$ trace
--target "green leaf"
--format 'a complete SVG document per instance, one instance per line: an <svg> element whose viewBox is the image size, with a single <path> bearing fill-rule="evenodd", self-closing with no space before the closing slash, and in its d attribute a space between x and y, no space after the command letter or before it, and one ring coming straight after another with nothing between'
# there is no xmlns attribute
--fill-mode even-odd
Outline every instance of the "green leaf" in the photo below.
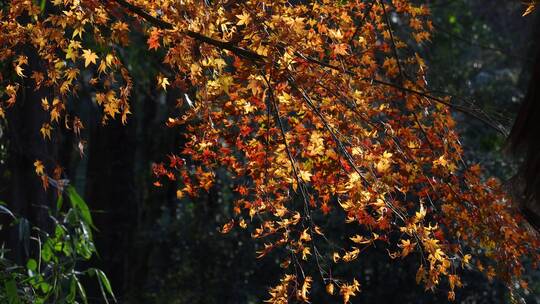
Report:
<svg viewBox="0 0 540 304"><path fill-rule="evenodd" d="M17 287L16 282L12 279L10 280L5 282L4 285L6 293L8 297L8 303L11 304L20 304L21 302L17 292Z"/></svg>
<svg viewBox="0 0 540 304"><path fill-rule="evenodd" d="M37 264L36 260L32 259L29 259L27 262L26 266L28 270L35 271L37 268Z"/></svg>
<svg viewBox="0 0 540 304"><path fill-rule="evenodd" d="M62 225L56 225L55 228L55 238L59 239L63 237L65 234L65 227L64 229Z"/></svg>
<svg viewBox="0 0 540 304"><path fill-rule="evenodd" d="M46 294L50 291L51 291L51 285L46 282L41 282L40 284L39 282L39 287L42 291L42 292Z"/></svg>
<svg viewBox="0 0 540 304"><path fill-rule="evenodd" d="M60 212L61 209L63 204L63 196L61 193L58 197L56 206L57 212Z"/></svg>
<svg viewBox="0 0 540 304"><path fill-rule="evenodd" d="M74 209L78 210L84 222L89 225L93 227L93 224L91 214L87 204L84 201L76 191L74 187L72 186L68 186L67 191L71 204Z"/></svg>
<svg viewBox="0 0 540 304"><path fill-rule="evenodd" d="M74 275L72 276L71 277L70 284L70 288L69 292L66 297L66 301L69 303L73 303L75 301L76 295L77 285L77 281L78 281Z"/></svg>
<svg viewBox="0 0 540 304"><path fill-rule="evenodd" d="M50 241L48 240L43 246L41 250L41 257L44 262L49 262L51 259L53 255L51 247L49 243Z"/></svg>
<svg viewBox="0 0 540 304"><path fill-rule="evenodd" d="M95 269L96 272L99 278L99 279L105 288L105 289L113 298L116 301L110 282L108 278L105 273L101 270L97 269Z"/></svg>
<svg viewBox="0 0 540 304"><path fill-rule="evenodd" d="M85 304L88 304L87 296L84 288L76 276L74 276L75 279L77 284L77 288L81 297L81 298Z"/></svg>

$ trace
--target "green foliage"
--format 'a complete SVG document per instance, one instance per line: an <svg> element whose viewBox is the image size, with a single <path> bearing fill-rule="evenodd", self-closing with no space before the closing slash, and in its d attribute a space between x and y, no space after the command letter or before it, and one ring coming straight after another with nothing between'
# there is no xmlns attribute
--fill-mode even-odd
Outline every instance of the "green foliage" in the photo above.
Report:
<svg viewBox="0 0 540 304"><path fill-rule="evenodd" d="M51 232L44 231L39 227L32 227L28 220L24 218L18 218L5 207L0 204L0 212L11 216L13 226L18 225L19 239L26 245L31 239L37 246L24 266L17 264L6 257L7 250L2 248L0 252L0 287L0 303L89 303L86 290L81 281L84 277L95 277L100 288L103 299L107 304L110 297L115 300L111 285L104 272L95 268L88 268L81 271L81 263L90 260L96 253L92 232L93 223L90 211L86 203L72 186L65 188L65 193L70 203L70 207L63 212L63 193L59 193L56 208L48 213L54 224ZM28 245L24 248L28 251Z"/></svg>

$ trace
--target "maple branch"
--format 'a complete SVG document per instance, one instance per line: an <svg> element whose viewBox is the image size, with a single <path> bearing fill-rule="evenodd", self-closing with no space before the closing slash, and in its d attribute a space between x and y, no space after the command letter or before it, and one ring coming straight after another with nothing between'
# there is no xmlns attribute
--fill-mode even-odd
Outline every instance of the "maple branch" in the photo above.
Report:
<svg viewBox="0 0 540 304"><path fill-rule="evenodd" d="M257 53L235 45L229 42L221 41L190 30L182 30L181 33L201 42L209 44L222 49L228 50L240 57L248 59L257 62L264 61L267 57L257 54ZM153 25L161 29L168 30L172 30L176 27L172 24L149 14L139 7L132 4L124 0L112 0L122 7L132 13L142 18ZM106 2L106 0L101 1Z"/></svg>
<svg viewBox="0 0 540 304"><path fill-rule="evenodd" d="M442 104L472 117L484 123L506 137L507 132L500 126L477 114L464 107L450 103L441 98L436 97L426 93L384 81L366 77L362 77L361 80L367 81L374 83L391 87L424 97L436 102ZM215 46L215 47L227 50L240 57L256 62L265 62L269 57L261 55L253 51L237 46L230 42L221 41L190 30L184 30L182 33L196 40ZM174 25L168 22L162 20L149 14L139 7L132 4L124 0L112 0L120 6L132 13L142 18L153 25L161 29L170 30L174 29ZM356 73L321 61L310 56L307 56L297 51L295 55L306 60L324 67L339 71L352 76L358 76ZM101 1L107 4L107 0Z"/></svg>
<svg viewBox="0 0 540 304"><path fill-rule="evenodd" d="M387 25L393 52L398 67L399 73L399 81L400 87L404 87L403 86L405 79L405 75L401 63L393 33L393 31L387 12L384 2L380 0L380 3L383 10L383 14L385 21L386 25ZM410 111L414 118L421 132L424 136L427 143L428 143L432 150L434 150L434 147L430 140L428 135L420 121L416 112L414 111ZM403 99L406 100L407 95L405 90L401 90Z"/></svg>
<svg viewBox="0 0 540 304"><path fill-rule="evenodd" d="M366 77L361 77L360 80L395 88L401 90L420 96L427 98L433 101L454 109L459 112L466 114L482 122L504 136L508 136L506 130L499 125L473 112L466 107L451 103L441 98L431 95L427 93L382 80ZM341 72L348 75L358 77L358 74L350 70L344 69L340 67L323 62L315 58L296 52L295 54L301 58L321 66ZM446 95L453 96L450 94L444 94Z"/></svg>
<svg viewBox="0 0 540 304"><path fill-rule="evenodd" d="M276 119L278 123L281 134L283 138L283 141L287 155L291 164L292 169L296 179L298 188L299 188L303 198L304 202L304 207L307 218L311 221L311 218L307 204L308 204L308 198L303 187L304 184L302 180L296 167L296 162L287 141L285 128L280 116L278 104L275 99L275 94L272 86L269 79L265 75L261 73L263 78L266 83L267 87L270 92L269 97L273 106L275 113Z"/></svg>
<svg viewBox="0 0 540 304"><path fill-rule="evenodd" d="M370 182L365 178L363 174L357 166L351 156L345 148L341 140L337 136L334 130L330 126L322 114L315 106L312 101L309 97L304 90L297 86L296 81L293 76L289 74L288 80L292 87L299 92L308 105L320 119L324 126L331 135L340 152L344 155L347 162L351 165L354 170L367 185ZM405 217L391 202L385 201L385 205L398 217L404 222L406 222Z"/></svg>

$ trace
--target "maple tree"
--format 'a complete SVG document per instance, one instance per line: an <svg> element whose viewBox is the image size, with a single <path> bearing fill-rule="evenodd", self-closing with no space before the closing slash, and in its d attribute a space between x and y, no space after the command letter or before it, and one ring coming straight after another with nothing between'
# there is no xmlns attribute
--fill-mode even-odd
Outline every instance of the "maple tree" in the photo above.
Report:
<svg viewBox="0 0 540 304"><path fill-rule="evenodd" d="M77 97L80 81L94 88L94 101L102 110L102 123L118 118L128 124L133 80L119 50L130 45L130 34L135 31L145 34L149 51L163 51L163 67L155 82L160 90L179 90L183 96L176 101L179 115L168 118L168 127L185 126L186 143L163 164L154 165L155 176L178 183L177 197L195 196L212 188L218 170L225 169L239 198L234 204L234 217L220 229L224 234L237 226L250 231L253 238L261 240L260 258L272 252L281 257L285 275L270 291L269 303L286 303L292 299L308 302L311 284L324 284L327 292L342 297L344 303L361 290L362 278L341 278L332 276L332 264L352 262L371 246L384 246L393 260L415 254L418 258L417 282L432 290L443 285L450 299L454 299L462 269L476 268L491 278L498 276L511 285L527 286L521 278L524 258L538 259L539 236L529 228L497 180L484 178L479 165L466 165L450 110L466 111L447 97L429 95L425 76L427 65L411 44L424 45L429 41L432 29L428 7L405 0L383 1L269 1L135 1L61 0L48 1L14 0L1 12L0 61L13 67L1 77L3 91L0 118L15 104L23 79L31 79L35 89L49 88L52 93L38 102L49 116L40 129L43 140L52 140L55 128L66 126L79 138L85 121L68 113L66 100ZM356 231L344 242L327 238L322 220L330 214L337 214ZM61 176L61 167L46 168L41 160L35 160L35 170L45 186ZM319 281L304 273L303 267L315 267L320 275ZM407 31L395 31L391 19L398 18ZM29 56L39 57L39 69L29 65Z"/></svg>

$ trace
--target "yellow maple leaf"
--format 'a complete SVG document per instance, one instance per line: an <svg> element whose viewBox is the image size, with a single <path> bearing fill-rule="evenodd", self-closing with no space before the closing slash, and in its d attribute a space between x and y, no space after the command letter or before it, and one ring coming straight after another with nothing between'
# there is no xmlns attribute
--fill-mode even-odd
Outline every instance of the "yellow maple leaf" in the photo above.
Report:
<svg viewBox="0 0 540 304"><path fill-rule="evenodd" d="M310 255L311 255L311 251L309 247L304 247L302 251L302 258L303 260L307 260L309 254Z"/></svg>
<svg viewBox="0 0 540 304"><path fill-rule="evenodd" d="M410 240L406 240L402 239L400 244L398 246L403 249L402 250L401 256L404 257L408 255L409 253L413 251L415 246L416 246L416 243L411 243Z"/></svg>
<svg viewBox="0 0 540 304"><path fill-rule="evenodd" d="M16 74L21 77L26 77L23 72L24 69L19 65L18 64L15 68Z"/></svg>
<svg viewBox="0 0 540 304"><path fill-rule="evenodd" d="M299 176L303 181L308 182L312 179L311 178L312 174L309 171L301 170L300 169Z"/></svg>
<svg viewBox="0 0 540 304"><path fill-rule="evenodd" d="M49 105L48 101L46 97L44 97L43 99L42 97L41 103L42 101L41 105L44 110L47 111L49 110Z"/></svg>
<svg viewBox="0 0 540 304"><path fill-rule="evenodd" d="M57 108L53 108L51 112L50 111L51 122L56 122L57 124L60 117L60 113Z"/></svg>
<svg viewBox="0 0 540 304"><path fill-rule="evenodd" d="M353 247L353 250L345 253L345 254L342 258L343 261L345 262L349 262L356 259L358 256L360 252L359 248Z"/></svg>
<svg viewBox="0 0 540 304"><path fill-rule="evenodd" d="M246 12L242 12L244 13L235 16L240 20L237 23L237 25L245 25L249 24L249 23L251 19L250 15Z"/></svg>
<svg viewBox="0 0 540 304"><path fill-rule="evenodd" d="M372 242L373 241L365 238L365 237L358 235L354 235L356 236L350 237L350 240L354 242L354 243L361 244L367 244Z"/></svg>
<svg viewBox="0 0 540 304"><path fill-rule="evenodd" d="M467 254L463 256L462 263L465 265L469 265L472 257L471 254Z"/></svg>
<svg viewBox="0 0 540 304"><path fill-rule="evenodd" d="M334 284L332 283L330 283L326 285L326 290L328 294L333 295L334 293Z"/></svg>
<svg viewBox="0 0 540 304"><path fill-rule="evenodd" d="M382 159L376 163L375 168L376 166L376 170L380 173L384 173L387 172L390 167L390 162L388 159L384 159L384 158Z"/></svg>
<svg viewBox="0 0 540 304"><path fill-rule="evenodd" d="M304 241L309 242L311 239L311 237L307 230L309 229L306 228L301 234L299 239L300 241Z"/></svg>
<svg viewBox="0 0 540 304"><path fill-rule="evenodd" d="M168 85L170 84L167 78L162 76L163 75L159 75L157 79L158 81L158 86L162 87L164 91L165 90L166 91Z"/></svg>
<svg viewBox="0 0 540 304"><path fill-rule="evenodd" d="M244 219L240 219L239 224L239 225L242 229L246 229L247 228L247 224L245 220Z"/></svg>
<svg viewBox="0 0 540 304"><path fill-rule="evenodd" d="M339 43L341 44L336 44L332 45L333 50L335 55L348 55L349 53L348 51L349 47L348 45L344 43Z"/></svg>
<svg viewBox="0 0 540 304"><path fill-rule="evenodd" d="M47 138L51 139L51 132L52 128L49 123L44 123L41 128L40 131L41 134L44 139Z"/></svg>
<svg viewBox="0 0 540 304"><path fill-rule="evenodd" d="M305 302L309 302L308 296L309 290L311 287L312 278L309 276L308 275L305 279L301 289L298 296L299 296L300 299Z"/></svg>
<svg viewBox="0 0 540 304"><path fill-rule="evenodd" d="M429 238L423 241L424 246L428 252L430 252L435 253L438 248L440 247L438 243L439 241L436 239Z"/></svg>
<svg viewBox="0 0 540 304"><path fill-rule="evenodd" d="M84 27L79 27L75 28L72 34L72 38L76 38L74 37L79 36L80 39L82 39L82 34L83 34L85 30L84 31Z"/></svg>
<svg viewBox="0 0 540 304"><path fill-rule="evenodd" d="M313 155L322 155L324 151L325 147L324 146L324 140L322 136L321 132L316 131L311 134L309 146L307 148L308 152Z"/></svg>
<svg viewBox="0 0 540 304"><path fill-rule="evenodd" d="M247 114L254 112L258 108L254 106L249 102L246 102L244 106L243 107L244 113Z"/></svg>
<svg viewBox="0 0 540 304"><path fill-rule="evenodd" d="M43 176L44 174L44 167L43 163L39 160L36 160L34 163L35 171L38 176Z"/></svg>
<svg viewBox="0 0 540 304"><path fill-rule="evenodd" d="M420 206L420 210L415 213L415 221L418 222L423 220L426 215L426 210L423 205L422 203Z"/></svg>
<svg viewBox="0 0 540 304"><path fill-rule="evenodd" d="M336 263L341 259L341 258L339 254L340 253L334 252L332 256L332 258L335 264Z"/></svg>
<svg viewBox="0 0 540 304"><path fill-rule="evenodd" d="M350 302L350 297L356 295L356 292L360 291L360 285L356 279L353 279L353 283L351 284L343 284L340 288L340 292L343 297L343 301L345 304Z"/></svg>
<svg viewBox="0 0 540 304"><path fill-rule="evenodd" d="M118 104L115 102L109 102L104 105L104 110L103 108L104 113L112 118L114 118L116 114L120 113L118 108Z"/></svg>
<svg viewBox="0 0 540 304"><path fill-rule="evenodd" d="M92 64L96 64L96 59L97 61L98 56L90 50L88 49L84 50L82 55L85 60L85 67L88 67L92 62Z"/></svg>
<svg viewBox="0 0 540 304"><path fill-rule="evenodd" d="M528 6L524 13L523 12L522 16L526 16L533 12L535 10L537 3L535 2L531 2Z"/></svg>

